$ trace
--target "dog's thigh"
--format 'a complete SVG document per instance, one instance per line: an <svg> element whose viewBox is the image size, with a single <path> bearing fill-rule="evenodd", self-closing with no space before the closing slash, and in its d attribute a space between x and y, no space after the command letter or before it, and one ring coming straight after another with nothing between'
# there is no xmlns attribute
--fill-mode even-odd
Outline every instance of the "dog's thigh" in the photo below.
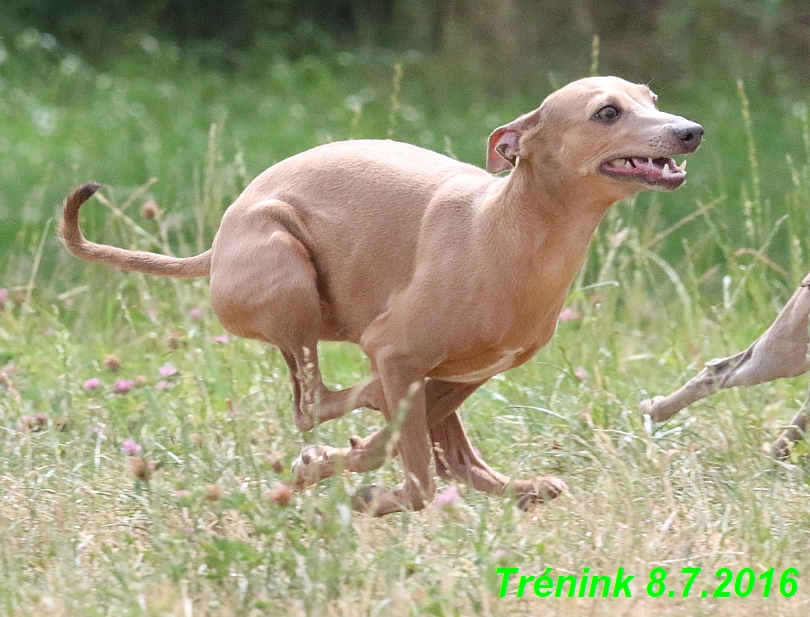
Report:
<svg viewBox="0 0 810 617"><path fill-rule="evenodd" d="M301 355L301 347L310 347L310 356L315 357L315 350L322 324L321 300L317 285L317 273L309 252L284 217L276 216L276 212L283 212L289 219L289 210L270 204L243 214L224 218L213 247L210 283L212 306L224 327L235 334L268 342L295 356Z"/></svg>

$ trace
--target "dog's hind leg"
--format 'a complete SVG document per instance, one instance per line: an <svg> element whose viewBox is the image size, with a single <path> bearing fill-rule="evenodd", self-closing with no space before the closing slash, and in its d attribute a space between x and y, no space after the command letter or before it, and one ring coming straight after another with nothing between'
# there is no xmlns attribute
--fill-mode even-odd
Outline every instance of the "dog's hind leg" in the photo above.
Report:
<svg viewBox="0 0 810 617"><path fill-rule="evenodd" d="M810 366L808 362L808 346L810 339L808 332L808 319L810 315L810 290L806 286L808 278L793 295L770 327L745 351L729 357L710 361L700 373L675 392L665 397L659 396L641 402L639 409L640 414L648 414L653 421L660 422L668 419L687 406L720 390L738 386L750 386L781 378L794 377L806 372Z"/></svg>
<svg viewBox="0 0 810 617"><path fill-rule="evenodd" d="M350 448L336 448L329 446L310 445L304 448L294 464L295 485L299 489L331 476L339 469L354 472L365 472L379 468L385 461L388 456L395 457L398 453L396 444L392 442L395 432L389 424L376 432L364 438L354 436L350 438ZM463 384L427 379L425 383L426 414L429 427L439 424L448 415L454 412L468 396L482 384ZM443 464L436 458L437 467Z"/></svg>
<svg viewBox="0 0 810 617"><path fill-rule="evenodd" d="M382 410L382 392L378 378L373 377L353 387L335 391L324 385L320 374L316 350L311 352L309 346L299 346L298 353L282 350L282 354L290 370L293 385L295 422L298 429L304 431L310 430L322 422L341 417L352 410L365 407L377 410Z"/></svg>
<svg viewBox="0 0 810 617"><path fill-rule="evenodd" d="M520 500L519 505L524 508L534 502L550 499L559 495L566 486L561 479L551 476L544 476L528 481L515 481L491 468L475 452L462 425L457 409L481 384L464 384L428 379L425 386L427 417L437 474L444 479L466 482L479 491L500 495L513 491ZM349 448L335 448L328 446L309 446L304 449L294 465L295 484L299 489L332 475L339 469L355 472L371 471L380 467L388 456L396 456L397 450L391 440L394 436L391 427L387 426L366 438L352 437Z"/></svg>
<svg viewBox="0 0 810 617"><path fill-rule="evenodd" d="M283 202L271 201L230 213L224 218L213 247L210 285L212 305L223 326L234 334L264 341L279 348L290 370L293 382L295 424L301 430L308 430L323 421L342 416L353 408L364 406L379 408L382 395L378 382L373 381L345 390L335 392L324 386L318 363L317 344L323 329L322 292L318 284L318 272L307 245L311 242L303 225L289 206Z"/></svg>
<svg viewBox="0 0 810 617"><path fill-rule="evenodd" d="M360 473L380 468L388 456L392 457L399 454L396 443L392 442L396 435L392 426L388 424L368 437L350 437L348 448L334 448L330 446L308 446L303 449L293 465L296 488L302 488L331 476L339 469ZM425 384L425 401L428 425L437 424L449 414L455 411L481 384L462 384L426 379ZM436 463L438 469L441 464L437 458Z"/></svg>

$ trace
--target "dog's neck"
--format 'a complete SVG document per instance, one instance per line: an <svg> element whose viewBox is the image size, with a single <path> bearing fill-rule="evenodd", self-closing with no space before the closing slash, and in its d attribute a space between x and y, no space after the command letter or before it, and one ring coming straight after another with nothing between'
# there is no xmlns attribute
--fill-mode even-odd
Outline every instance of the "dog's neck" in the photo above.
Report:
<svg viewBox="0 0 810 617"><path fill-rule="evenodd" d="M498 254L504 272L510 271L518 293L526 303L542 306L562 303L586 256L593 235L607 209L616 201L592 196L586 191L564 194L554 190L554 184L544 181L543 176L533 173L531 166L518 164L508 177L497 181L479 212L480 241L490 246L498 246ZM596 190L591 195L600 195Z"/></svg>
<svg viewBox="0 0 810 617"><path fill-rule="evenodd" d="M576 254L586 252L592 236L607 210L623 195L605 196L603 191L591 190L564 191L558 190L559 182L554 182L555 169L542 174L535 173L530 165L519 163L509 176L498 181L493 187L479 214L482 219L483 227L496 236L493 240L498 241L497 235L506 235L505 240L517 234L521 237L522 245L532 252L538 251L540 244L546 246L558 244L565 247L565 252Z"/></svg>

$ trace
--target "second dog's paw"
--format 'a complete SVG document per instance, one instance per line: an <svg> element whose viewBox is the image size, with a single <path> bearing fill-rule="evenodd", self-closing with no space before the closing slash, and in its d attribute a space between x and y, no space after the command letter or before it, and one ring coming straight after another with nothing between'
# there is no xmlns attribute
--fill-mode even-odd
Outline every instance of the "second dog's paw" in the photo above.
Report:
<svg viewBox="0 0 810 617"><path fill-rule="evenodd" d="M638 411L639 415L651 415L652 417L652 412L654 404L654 399L645 399L640 403L638 407Z"/></svg>
<svg viewBox="0 0 810 617"><path fill-rule="evenodd" d="M678 412L670 413L660 407L659 403L664 400L665 397L659 395L649 399L644 400L639 404L638 411L640 416L649 415L652 422L662 422L668 419Z"/></svg>

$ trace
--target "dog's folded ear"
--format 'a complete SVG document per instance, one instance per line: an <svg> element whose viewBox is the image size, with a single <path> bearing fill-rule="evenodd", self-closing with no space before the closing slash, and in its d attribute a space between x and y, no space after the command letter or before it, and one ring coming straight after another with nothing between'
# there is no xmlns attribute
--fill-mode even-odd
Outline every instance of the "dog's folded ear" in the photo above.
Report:
<svg viewBox="0 0 810 617"><path fill-rule="evenodd" d="M497 129L490 135L488 145L486 168L488 172L495 174L505 171L514 167L519 153L519 144L520 134L515 130L509 128L510 124Z"/></svg>
<svg viewBox="0 0 810 617"><path fill-rule="evenodd" d="M488 172L495 174L514 168L520 153L520 139L525 132L538 124L541 111L538 109L494 130L490 136L488 142L487 159L486 168Z"/></svg>

